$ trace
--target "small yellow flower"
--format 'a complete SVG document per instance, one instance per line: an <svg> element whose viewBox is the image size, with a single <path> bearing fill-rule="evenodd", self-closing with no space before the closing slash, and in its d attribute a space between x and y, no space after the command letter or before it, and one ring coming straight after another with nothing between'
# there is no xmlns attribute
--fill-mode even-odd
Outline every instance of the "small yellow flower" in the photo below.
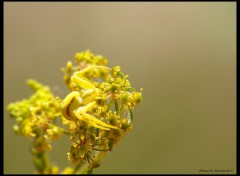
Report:
<svg viewBox="0 0 240 176"><path fill-rule="evenodd" d="M51 128L46 130L46 131L48 135L51 140L58 139L60 139L62 135L63 132L61 128L54 126Z"/></svg>
<svg viewBox="0 0 240 176"><path fill-rule="evenodd" d="M74 169L70 167L66 167L61 173L62 174L73 174L74 170Z"/></svg>
<svg viewBox="0 0 240 176"><path fill-rule="evenodd" d="M53 174L58 174L59 170L60 169L56 166L53 166L51 169L50 173Z"/></svg>

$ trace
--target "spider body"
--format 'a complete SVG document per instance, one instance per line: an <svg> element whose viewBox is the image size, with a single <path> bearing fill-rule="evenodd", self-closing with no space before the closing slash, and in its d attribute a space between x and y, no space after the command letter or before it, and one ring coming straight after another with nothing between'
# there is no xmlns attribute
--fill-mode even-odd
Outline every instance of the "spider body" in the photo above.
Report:
<svg viewBox="0 0 240 176"><path fill-rule="evenodd" d="M85 122L90 126L105 130L115 129L119 129L117 127L107 124L91 115L87 112L89 112L94 109L94 108L97 104L95 100L96 95L101 91L100 89L96 88L94 84L84 76L84 73L91 70L99 68L104 69L109 69L109 68L101 66L91 66L75 73L71 78L71 80L70 84L76 84L80 87L84 89L82 96L78 91L74 91L67 95L63 101L62 108L62 112L65 118L71 121L74 121L78 119L81 120Z"/></svg>

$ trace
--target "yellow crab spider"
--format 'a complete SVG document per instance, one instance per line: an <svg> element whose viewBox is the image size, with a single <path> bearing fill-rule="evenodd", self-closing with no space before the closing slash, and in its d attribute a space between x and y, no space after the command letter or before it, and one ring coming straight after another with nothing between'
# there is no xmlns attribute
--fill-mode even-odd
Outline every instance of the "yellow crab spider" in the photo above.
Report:
<svg viewBox="0 0 240 176"><path fill-rule="evenodd" d="M97 68L109 69L110 68L99 66L93 66L86 68L76 73L72 76L71 81L75 82L76 83L86 91L83 92L82 99L79 92L75 91L74 91L67 95L65 99L63 101L62 108L62 112L65 118L69 120L74 121L76 118L85 122L90 126L93 126L100 129L106 130L110 130L110 128L114 129L118 129L117 127L109 125L94 117L88 114L87 112L93 109L96 104L94 97L96 97L94 95L96 91L99 91L88 79L83 77L83 73L92 69Z"/></svg>

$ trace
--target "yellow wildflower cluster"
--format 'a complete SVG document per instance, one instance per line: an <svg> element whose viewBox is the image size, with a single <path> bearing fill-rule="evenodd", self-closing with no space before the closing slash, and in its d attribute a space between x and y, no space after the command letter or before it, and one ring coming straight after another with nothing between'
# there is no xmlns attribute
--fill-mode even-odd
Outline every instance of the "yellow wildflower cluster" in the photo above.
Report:
<svg viewBox="0 0 240 176"><path fill-rule="evenodd" d="M41 84L34 80L28 80L27 84L36 92L27 99L13 103L10 103L7 108L10 113L11 117L16 119L17 123L13 126L15 133L23 136L30 137L34 140L31 145L31 151L34 156L34 164L38 169L40 173L49 173L51 169L44 167L44 162L45 152L51 150L52 148L51 144L52 140L59 139L62 137L63 129L59 127L55 124L56 118L62 116L61 111L61 104L62 100L59 98L54 96L48 87Z"/></svg>
<svg viewBox="0 0 240 176"><path fill-rule="evenodd" d="M54 97L49 87L43 85L34 80L28 80L27 83L35 92L34 94L29 97L29 99L24 99L20 101L13 103L8 104L8 110L10 113L11 117L16 118L17 123L14 127L14 131L18 134L25 136L29 136L34 137L39 136L43 136L47 139L59 139L62 133L62 129L55 125L54 126L54 121L58 117L62 116L61 111L61 104L62 100L58 97ZM41 131L38 130L41 129Z"/></svg>
<svg viewBox="0 0 240 176"><path fill-rule="evenodd" d="M108 151L111 151L124 135L132 129L133 117L133 110L142 100L142 89L135 91L128 80L128 76L121 72L120 66L116 66L112 68L106 66L108 62L104 56L93 54L88 50L84 52L80 52L75 55L75 65L69 60L65 68L61 68L64 74L64 81L71 92L63 99L53 95L49 87L41 84L34 80L28 80L27 84L34 90L34 94L27 99L9 104L7 108L10 113L11 117L16 119L16 123L13 128L16 134L32 138L31 151L34 157L33 161L39 173L46 174L76 174L80 168L80 173L92 173L93 169L99 167L101 161ZM67 167L60 172L57 166L52 166L48 159L47 151L52 149L51 144L52 140L60 139L63 133L70 136L71 146L67 154L68 158L72 163L77 165L75 169L71 167ZM63 125L68 125L68 130L64 129L56 124L59 117Z"/></svg>
<svg viewBox="0 0 240 176"><path fill-rule="evenodd" d="M101 158L107 151L111 151L112 149L126 133L132 129L133 114L131 110L142 101L142 93L134 90L127 79L128 75L123 74L120 67L118 66L111 68L106 67L107 61L105 57L101 56L96 56L87 50L87 51L75 54L76 66L73 66L71 62L68 62L65 69L62 69L65 74L64 77L64 81L72 92L66 96L63 102L62 112L64 116L63 123L69 124L69 130L71 133L71 139L72 145L68 154L68 158L74 163L79 163L83 166L86 160L89 164L86 170L90 170L99 166Z"/></svg>

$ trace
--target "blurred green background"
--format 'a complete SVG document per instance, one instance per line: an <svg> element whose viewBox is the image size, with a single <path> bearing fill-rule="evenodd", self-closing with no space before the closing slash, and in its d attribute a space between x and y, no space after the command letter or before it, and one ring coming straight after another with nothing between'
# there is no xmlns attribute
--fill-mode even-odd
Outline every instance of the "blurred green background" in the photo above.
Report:
<svg viewBox="0 0 240 176"><path fill-rule="evenodd" d="M7 104L30 96L32 92L25 83L28 78L33 78L51 87L56 95L64 98L67 93L67 89L63 82L61 69L68 60L73 60L76 52L89 49L96 54L102 54L108 58L110 67L120 64L123 72L129 75L129 79L133 87L137 89L143 88L143 101L134 111L134 127L132 132L126 135L114 149L105 157L100 167L94 170L95 174L112 173L128 173L193 174L197 174L201 170L230 169L232 174L236 172L236 2L113 2L62 2L4 2L4 173L35 173L28 147L30 140L15 135L12 130L13 121L6 110ZM62 168L70 164L66 155L70 143L66 137L61 141L54 143L54 151L50 153L52 160Z"/></svg>

